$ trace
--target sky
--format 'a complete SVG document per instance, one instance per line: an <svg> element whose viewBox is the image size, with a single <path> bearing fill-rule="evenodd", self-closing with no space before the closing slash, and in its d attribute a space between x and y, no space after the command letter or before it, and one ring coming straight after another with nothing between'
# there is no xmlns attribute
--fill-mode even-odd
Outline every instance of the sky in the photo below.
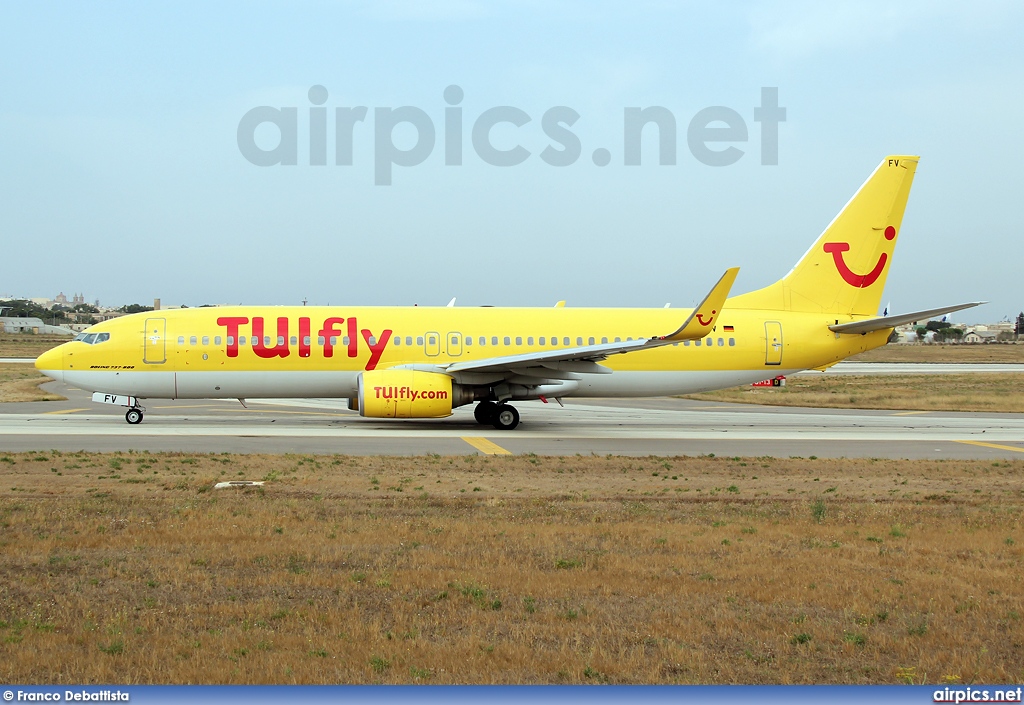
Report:
<svg viewBox="0 0 1024 705"><path fill-rule="evenodd" d="M921 159L883 298L894 314L981 299L989 305L954 316L960 322L997 321L1024 310L1022 226L1024 83L1024 4L1013 2L737 2L733 3L433 0L298 2L283 3L6 3L0 16L0 296L38 297L77 293L108 306L136 302L359 305L489 305L652 306L696 304L727 267L741 267L734 293L752 290L783 277L886 154L919 154ZM714 166L697 157L687 141L690 122L715 105L736 116L732 141L708 145L740 150L733 164ZM626 165L626 109L664 107L676 124L675 164L661 164L654 126L644 131L639 165ZM473 132L493 110L529 119L494 124L488 140L495 150L525 149L522 163L499 167L476 147ZM775 88L786 117L777 127L777 164L762 164L771 142L754 118L765 88ZM541 158L567 147L543 116L562 105L580 116L567 130L580 144L579 157L560 167ZM368 108L351 127L351 164L337 164L336 108ZM243 118L262 105L295 117L295 133L265 121L245 132ZM269 159L279 158L278 142L293 144L296 164L254 165L241 145L244 136ZM323 105L326 165L316 165L318 124L313 99ZM446 123L446 109L461 110L461 131ZM395 120L416 108L421 127ZM461 89L461 100L445 101L449 85ZM597 149L607 150L608 165L594 163Z"/></svg>

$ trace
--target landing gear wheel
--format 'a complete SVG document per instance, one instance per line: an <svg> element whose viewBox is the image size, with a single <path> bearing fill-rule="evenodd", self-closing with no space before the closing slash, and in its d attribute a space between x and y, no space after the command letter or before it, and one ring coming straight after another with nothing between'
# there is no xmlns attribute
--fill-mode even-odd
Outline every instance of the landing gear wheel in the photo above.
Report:
<svg viewBox="0 0 1024 705"><path fill-rule="evenodd" d="M497 406L494 402L488 401L481 401L474 410L474 415L477 422L483 425L493 425L495 412Z"/></svg>
<svg viewBox="0 0 1024 705"><path fill-rule="evenodd" d="M141 423L143 419L143 414L142 410L133 408L128 410L125 415L126 420L128 423L133 425Z"/></svg>
<svg viewBox="0 0 1024 705"><path fill-rule="evenodd" d="M500 404L495 407L492 424L498 430L510 430L514 429L518 426L520 419L518 411L512 406L505 404Z"/></svg>

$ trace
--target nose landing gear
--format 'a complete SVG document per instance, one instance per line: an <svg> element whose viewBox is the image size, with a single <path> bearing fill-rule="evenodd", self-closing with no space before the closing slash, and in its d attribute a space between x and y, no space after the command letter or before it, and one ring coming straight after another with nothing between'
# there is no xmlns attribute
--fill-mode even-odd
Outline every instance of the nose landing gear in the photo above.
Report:
<svg viewBox="0 0 1024 705"><path fill-rule="evenodd" d="M133 425L140 424L144 416L144 409L139 406L130 408L125 415L126 422Z"/></svg>

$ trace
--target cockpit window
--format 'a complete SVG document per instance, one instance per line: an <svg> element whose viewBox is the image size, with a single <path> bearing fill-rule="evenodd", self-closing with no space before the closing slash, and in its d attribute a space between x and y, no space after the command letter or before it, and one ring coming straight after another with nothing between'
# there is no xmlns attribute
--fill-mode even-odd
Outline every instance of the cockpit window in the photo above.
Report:
<svg viewBox="0 0 1024 705"><path fill-rule="evenodd" d="M110 338L110 333L81 333L74 338L75 341L80 341L89 345L107 342Z"/></svg>

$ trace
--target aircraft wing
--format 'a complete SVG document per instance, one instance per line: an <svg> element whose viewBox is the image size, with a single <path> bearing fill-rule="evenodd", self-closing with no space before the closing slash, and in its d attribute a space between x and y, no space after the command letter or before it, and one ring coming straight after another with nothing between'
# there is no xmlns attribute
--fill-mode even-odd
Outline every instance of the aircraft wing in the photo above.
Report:
<svg viewBox="0 0 1024 705"><path fill-rule="evenodd" d="M610 369L596 364L609 356L656 348L686 340L701 338L710 333L722 309L739 269L733 268L726 271L709 293L691 313L677 330L666 335L627 341L532 352L521 354L454 363L443 368L449 373L479 372L484 373L521 373L524 369L537 367L575 372L609 373Z"/></svg>
<svg viewBox="0 0 1024 705"><path fill-rule="evenodd" d="M936 316L961 310L983 304L988 302L971 302L951 306L891 316L882 317L839 324L830 325L829 329L838 333L858 333L863 334L875 331L882 330L917 321L929 319Z"/></svg>

